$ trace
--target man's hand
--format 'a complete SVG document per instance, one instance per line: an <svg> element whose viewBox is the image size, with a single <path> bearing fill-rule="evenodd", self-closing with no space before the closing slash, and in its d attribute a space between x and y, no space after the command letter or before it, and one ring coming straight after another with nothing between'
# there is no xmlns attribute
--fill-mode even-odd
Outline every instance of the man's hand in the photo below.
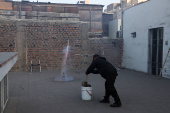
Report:
<svg viewBox="0 0 170 113"><path fill-rule="evenodd" d="M86 74L86 83L88 79L88 74Z"/></svg>

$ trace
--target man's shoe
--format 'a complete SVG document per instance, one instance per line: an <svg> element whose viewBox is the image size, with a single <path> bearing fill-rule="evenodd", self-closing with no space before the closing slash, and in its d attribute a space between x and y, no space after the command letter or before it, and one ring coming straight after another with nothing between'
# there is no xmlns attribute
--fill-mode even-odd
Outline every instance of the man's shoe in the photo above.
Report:
<svg viewBox="0 0 170 113"><path fill-rule="evenodd" d="M102 103L110 103L110 100L108 99L104 99L98 102Z"/></svg>
<svg viewBox="0 0 170 113"><path fill-rule="evenodd" d="M121 107L122 104L120 103L116 103L116 102L112 104L111 103L110 107Z"/></svg>

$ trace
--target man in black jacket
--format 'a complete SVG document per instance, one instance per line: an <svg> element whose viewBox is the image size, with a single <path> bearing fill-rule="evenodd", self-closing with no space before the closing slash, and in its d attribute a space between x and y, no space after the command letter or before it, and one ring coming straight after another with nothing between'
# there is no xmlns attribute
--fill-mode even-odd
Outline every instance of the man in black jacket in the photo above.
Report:
<svg viewBox="0 0 170 113"><path fill-rule="evenodd" d="M93 55L93 60L91 64L88 69L87 68L86 75L87 75L91 73L97 74L99 73L105 80L106 78L105 85L105 95L103 100L99 101L101 103L110 103L109 98L111 96L113 97L115 101L114 103L109 106L114 107L119 107L121 106L121 102L118 94L114 85L116 78L116 76L118 76L116 68L103 57L101 57L97 54ZM98 70L95 70L96 69Z"/></svg>

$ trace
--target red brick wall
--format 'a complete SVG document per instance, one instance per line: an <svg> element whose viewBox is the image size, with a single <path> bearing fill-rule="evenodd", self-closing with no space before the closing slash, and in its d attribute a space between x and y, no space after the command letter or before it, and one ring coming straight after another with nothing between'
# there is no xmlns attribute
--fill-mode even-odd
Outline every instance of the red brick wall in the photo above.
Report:
<svg viewBox="0 0 170 113"><path fill-rule="evenodd" d="M71 63L73 67L77 65L79 58L76 58L78 57L73 55L76 54L81 53L81 44L82 38L81 40L82 29L80 25L72 24L54 24L50 25L46 24L40 24L34 23L36 24L29 24L25 26L26 39L27 47L27 61L29 65L31 61L32 60L34 64L38 64L38 61L41 60L42 68L44 70L56 70L61 68L61 66L63 58L63 49L66 48L68 41L69 40L71 48L70 49L70 54L72 62Z"/></svg>
<svg viewBox="0 0 170 113"><path fill-rule="evenodd" d="M14 51L15 47L15 40L14 40L16 33L16 25L12 24L3 24L5 25L1 25L0 28L0 52L14 52L15 50Z"/></svg>

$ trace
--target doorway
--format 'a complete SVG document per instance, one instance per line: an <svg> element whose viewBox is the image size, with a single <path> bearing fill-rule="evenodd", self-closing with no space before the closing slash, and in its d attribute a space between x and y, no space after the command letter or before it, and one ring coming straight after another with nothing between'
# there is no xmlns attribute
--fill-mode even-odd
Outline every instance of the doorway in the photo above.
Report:
<svg viewBox="0 0 170 113"><path fill-rule="evenodd" d="M160 72L162 68L163 51L163 34L164 28L162 27L158 28L149 29L149 51L147 52L149 52L148 56L149 54L148 63L148 72L151 74L155 75L159 75Z"/></svg>

